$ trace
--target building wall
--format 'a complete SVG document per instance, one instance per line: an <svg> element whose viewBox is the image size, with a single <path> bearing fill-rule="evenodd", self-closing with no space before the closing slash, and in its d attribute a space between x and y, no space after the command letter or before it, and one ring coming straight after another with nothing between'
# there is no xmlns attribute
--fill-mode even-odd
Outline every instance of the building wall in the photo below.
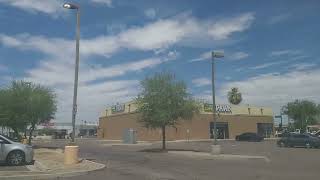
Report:
<svg viewBox="0 0 320 180"><path fill-rule="evenodd" d="M137 139L141 141L148 141L161 140L161 129L155 129L153 130L145 128L142 124L138 122L139 117L139 113L125 113L109 116L101 117L99 125L98 137L106 139L115 140L121 140L123 133L126 128L132 128L137 131ZM199 114L194 116L192 120L180 121L176 128L168 128L166 131L167 140L199 139L209 139L210 135L209 128L213 118L211 114L207 113L205 114ZM235 138L235 136L240 134L244 132L257 132L257 123L273 123L273 116L259 115L221 115L216 122L227 122L229 130L229 138Z"/></svg>
<svg viewBox="0 0 320 180"><path fill-rule="evenodd" d="M271 108L265 107L257 107L249 105L245 105L241 106L237 105L221 104L222 106L225 105L229 107L230 107L231 112L218 112L221 114L243 115L263 116L273 116L273 113ZM137 110L137 105L133 102L126 102L128 103L118 104L119 105L125 107L121 110L123 111L116 112L112 112L112 107L107 108L104 112L101 113L101 117L107 116L111 116L116 115L129 113L134 112ZM204 105L207 103L202 103L201 105L200 112L203 114L212 114L212 104L209 110L211 111L206 111L204 107ZM220 104L216 105L219 106Z"/></svg>

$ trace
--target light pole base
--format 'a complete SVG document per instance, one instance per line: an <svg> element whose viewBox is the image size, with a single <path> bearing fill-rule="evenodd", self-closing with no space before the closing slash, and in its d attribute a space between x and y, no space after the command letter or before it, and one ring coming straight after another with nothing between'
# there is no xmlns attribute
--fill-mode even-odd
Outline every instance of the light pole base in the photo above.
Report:
<svg viewBox="0 0 320 180"><path fill-rule="evenodd" d="M211 145L211 154L213 155L217 155L221 154L221 146L219 145Z"/></svg>
<svg viewBox="0 0 320 180"><path fill-rule="evenodd" d="M64 157L64 164L67 165L73 165L78 163L79 162L78 159L78 155L79 147L75 145L70 146L69 144L69 146L65 146Z"/></svg>

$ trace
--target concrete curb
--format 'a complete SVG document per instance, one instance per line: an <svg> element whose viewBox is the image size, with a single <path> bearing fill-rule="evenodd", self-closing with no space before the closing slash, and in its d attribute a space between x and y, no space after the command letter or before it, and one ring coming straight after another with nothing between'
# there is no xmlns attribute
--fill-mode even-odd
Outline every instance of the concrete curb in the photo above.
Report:
<svg viewBox="0 0 320 180"><path fill-rule="evenodd" d="M270 159L268 157L264 156L257 156L245 155L241 155L225 154L213 155L209 153L202 152L184 151L168 151L169 154L181 155L186 156L191 158L195 158L212 159L230 160L245 160L254 159L263 160L268 163L270 162Z"/></svg>
<svg viewBox="0 0 320 180"><path fill-rule="evenodd" d="M27 165L26 168L33 172L41 172L50 170L50 169L38 161L34 161L34 164L32 165Z"/></svg>
<svg viewBox="0 0 320 180"><path fill-rule="evenodd" d="M10 173L13 173L18 174L20 175L16 175L2 176L0 174L0 179L3 180L25 180L44 179L56 178L67 177L78 176L87 174L91 172L101 170L105 168L107 166L105 165L100 163L92 162L94 161L83 160L95 164L95 169L89 170L75 170L67 172L49 172L51 171L43 172L37 171L33 172L19 171L10 171Z"/></svg>
<svg viewBox="0 0 320 180"><path fill-rule="evenodd" d="M150 146L153 144L151 143L141 143L131 144L117 143L111 143L109 144L100 144L103 146Z"/></svg>

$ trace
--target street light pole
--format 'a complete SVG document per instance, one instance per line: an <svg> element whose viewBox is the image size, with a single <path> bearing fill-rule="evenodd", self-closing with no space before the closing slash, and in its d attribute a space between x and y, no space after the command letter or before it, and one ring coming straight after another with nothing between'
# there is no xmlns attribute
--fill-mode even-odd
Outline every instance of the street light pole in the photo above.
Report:
<svg viewBox="0 0 320 180"><path fill-rule="evenodd" d="M216 122L217 124L216 119L217 119L216 112L215 95L215 76L214 72L215 68L215 58L220 58L224 57L224 54L221 52L212 52L212 109L213 115L214 131L214 143L212 144L217 145L217 134L216 129L217 131Z"/></svg>
<svg viewBox="0 0 320 180"><path fill-rule="evenodd" d="M76 36L76 56L75 67L74 86L73 102L72 111L72 138L72 143L76 142L75 141L75 125L77 109L77 96L78 82L79 64L79 53L80 35L80 6L75 4L70 3L66 3L62 6L65 8L70 9L75 9L77 10L76 17L77 15Z"/></svg>
<svg viewBox="0 0 320 180"><path fill-rule="evenodd" d="M213 133L214 137L214 143L212 144L217 145L216 128L216 113L215 96L215 77L214 73L215 67L214 57L214 52L212 52L212 107L213 117L214 129Z"/></svg>
<svg viewBox="0 0 320 180"><path fill-rule="evenodd" d="M76 54L75 71L74 88L73 102L72 117L72 129L73 127L72 136L72 143L76 142L75 141L75 124L77 109L77 96L78 82L79 64L79 53L80 29L80 10L81 9L77 8L77 19L76 36Z"/></svg>

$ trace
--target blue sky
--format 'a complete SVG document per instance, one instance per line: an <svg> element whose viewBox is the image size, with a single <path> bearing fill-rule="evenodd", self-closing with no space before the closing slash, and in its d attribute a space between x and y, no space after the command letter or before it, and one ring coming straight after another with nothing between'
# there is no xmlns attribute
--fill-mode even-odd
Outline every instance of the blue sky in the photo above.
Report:
<svg viewBox="0 0 320 180"><path fill-rule="evenodd" d="M78 120L96 121L105 107L118 102L125 102L136 96L139 91L139 81L148 75L161 71L173 71L178 78L186 81L190 91L195 97L211 101L210 81L211 73L209 57L211 49L224 51L226 57L216 61L216 77L217 99L218 103L227 103L226 93L232 87L238 87L243 94L243 104L272 107L276 115L282 105L297 98L312 100L320 104L320 60L319 56L320 28L318 21L320 14L319 8L320 2L316 0L302 1L287 0L279 1L234 1L228 0L220 1L164 0L158 1L136 0L80 0L75 2L81 5L81 25L80 60L79 113ZM54 88L58 96L58 111L56 121L68 121L71 117L72 92L75 48L75 11L62 9L63 1L57 0L0 0L0 84L4 86L13 79L22 79L46 85Z"/></svg>

